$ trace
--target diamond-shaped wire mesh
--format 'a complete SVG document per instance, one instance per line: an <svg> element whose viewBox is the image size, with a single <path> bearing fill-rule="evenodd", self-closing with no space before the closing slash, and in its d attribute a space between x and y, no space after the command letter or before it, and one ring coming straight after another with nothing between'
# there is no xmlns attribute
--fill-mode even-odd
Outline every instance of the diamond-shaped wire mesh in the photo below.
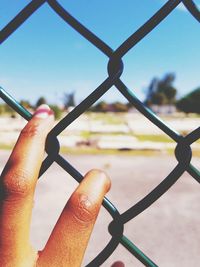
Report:
<svg viewBox="0 0 200 267"><path fill-rule="evenodd" d="M33 0L11 21L0 31L0 43L2 43L34 13L38 9L45 3L67 23L70 25L80 34L108 57L109 61L107 68L108 70L108 77L87 97L77 106L52 129L47 138L46 151L48 155L44 161L40 172L40 176L55 162L76 180L80 182L83 177L75 168L60 155L59 150L59 144L57 136L103 95L114 85L119 92L141 113L177 143L175 151L175 156L178 162L176 166L159 185L158 185L147 195L137 203L123 213L120 214L115 206L105 197L103 203L104 208L108 211L113 219L108 228L111 238L109 242L95 258L86 266L99 266L109 257L119 244L122 244L126 249L146 266L158 266L149 258L125 236L123 234L124 224L134 218L146 209L166 192L181 176L186 171L198 182L200 182L200 172L190 163L192 156L191 146L200 136L200 127L199 127L184 137L168 126L141 102L123 82L120 77L123 72L123 64L122 60L123 56L139 42L160 23L182 2L194 18L200 22L200 13L195 3L191 0L169 0L143 25L136 31L115 50L110 47L93 33L72 16L55 0ZM0 89L0 95L3 100L23 117L27 120L31 119L32 115L1 87Z"/></svg>

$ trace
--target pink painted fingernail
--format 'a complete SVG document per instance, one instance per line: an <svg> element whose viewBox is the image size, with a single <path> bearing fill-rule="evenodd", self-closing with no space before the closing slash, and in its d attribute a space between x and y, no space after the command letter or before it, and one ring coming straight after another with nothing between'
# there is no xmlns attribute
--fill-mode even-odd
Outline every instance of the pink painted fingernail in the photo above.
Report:
<svg viewBox="0 0 200 267"><path fill-rule="evenodd" d="M42 119L44 119L51 115L53 115L53 112L48 105L44 104L43 104L39 106L36 110L34 114L35 117Z"/></svg>

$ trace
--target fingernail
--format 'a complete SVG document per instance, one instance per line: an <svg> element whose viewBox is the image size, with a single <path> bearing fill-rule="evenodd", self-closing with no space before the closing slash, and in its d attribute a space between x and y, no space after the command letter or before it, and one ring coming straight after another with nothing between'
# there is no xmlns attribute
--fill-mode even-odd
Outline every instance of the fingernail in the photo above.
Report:
<svg viewBox="0 0 200 267"><path fill-rule="evenodd" d="M44 104L43 104L39 106L36 110L34 114L34 117L41 118L39 119L44 119L50 116L51 115L53 115L53 112L48 105Z"/></svg>

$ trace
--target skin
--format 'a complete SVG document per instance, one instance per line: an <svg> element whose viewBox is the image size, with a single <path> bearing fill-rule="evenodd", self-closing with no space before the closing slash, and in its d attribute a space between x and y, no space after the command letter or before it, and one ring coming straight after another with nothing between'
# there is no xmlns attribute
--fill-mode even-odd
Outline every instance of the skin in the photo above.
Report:
<svg viewBox="0 0 200 267"><path fill-rule="evenodd" d="M42 105L36 111L32 119L30 120L22 131L7 163L2 173L0 181L0 266L5 267L45 267L49 266L56 267L77 267L81 265L86 248L102 203L103 198L110 188L110 181L106 174L99 170L91 170L85 176L66 204L45 246L43 250L38 252L31 246L30 239L30 227L34 194L39 172L44 156L45 141L48 133L53 126L54 118L52 112L47 105ZM124 263L116 262L111 267L123 267Z"/></svg>

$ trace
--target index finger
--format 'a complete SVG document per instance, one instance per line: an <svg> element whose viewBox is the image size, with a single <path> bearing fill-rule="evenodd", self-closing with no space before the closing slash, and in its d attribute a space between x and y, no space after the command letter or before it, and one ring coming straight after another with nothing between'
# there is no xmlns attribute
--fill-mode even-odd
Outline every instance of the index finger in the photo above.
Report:
<svg viewBox="0 0 200 267"><path fill-rule="evenodd" d="M23 259L22 255L29 254L30 249L29 234L31 215L33 203L33 196L38 175L44 155L45 140L48 133L53 125L54 120L51 111L48 106L42 105L36 112L31 120L30 120L22 131L11 155L5 167L1 176L0 185L1 198L0 203L0 251L1 253L0 257L2 262L5 255L9 255L9 258L13 265L11 266L18 266L19 262ZM6 264L1 266L7 266Z"/></svg>

